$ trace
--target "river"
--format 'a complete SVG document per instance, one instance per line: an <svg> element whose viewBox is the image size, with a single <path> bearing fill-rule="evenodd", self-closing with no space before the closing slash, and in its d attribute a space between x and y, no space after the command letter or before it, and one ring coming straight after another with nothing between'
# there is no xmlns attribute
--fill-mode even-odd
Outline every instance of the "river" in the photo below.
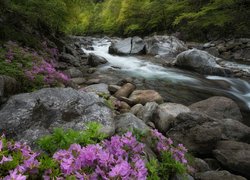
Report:
<svg viewBox="0 0 250 180"><path fill-rule="evenodd" d="M92 51L84 49L85 53L93 53L106 59L109 63L99 68L97 72L107 79L113 78L117 80L121 78L130 77L134 78L137 88L146 89L153 89L159 92L167 102L168 101L185 104L187 105L212 96L219 95L226 96L236 101L240 106L242 110L249 111L250 109L250 84L246 81L239 79L226 77L212 76L205 76L195 73L175 68L167 68L147 60L146 56L141 58L130 56L118 56L109 54L108 49L111 43L108 39L104 39L93 41L93 49Z"/></svg>

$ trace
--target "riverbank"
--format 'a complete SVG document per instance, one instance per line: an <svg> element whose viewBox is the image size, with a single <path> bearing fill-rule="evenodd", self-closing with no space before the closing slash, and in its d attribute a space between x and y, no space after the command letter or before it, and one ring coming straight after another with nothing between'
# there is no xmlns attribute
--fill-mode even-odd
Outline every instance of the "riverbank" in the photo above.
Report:
<svg viewBox="0 0 250 180"><path fill-rule="evenodd" d="M247 77L237 78L224 67L219 64L221 60L200 50L196 50L202 64L194 69L176 63L179 54L190 52L189 46L179 40L169 41L168 36L164 36L161 43L153 41L164 54L148 54L144 47L132 46L142 50L147 55L132 53L136 51L125 47L128 53L122 56L108 53L111 44L121 43L124 39L81 37L71 37L61 41L63 46L54 67L68 77L68 83L60 84L61 88L45 88L29 93L12 95L11 90L19 87L17 82L13 82L13 78L0 78L0 83L2 87L0 95L3 99L0 109L1 122L0 130L5 131L7 136L30 144L34 147L37 139L52 132L53 128L58 127L68 129L83 130L87 122L95 121L103 124L103 132L110 136L122 131L136 128L142 130L155 128L168 137L172 138L176 144L181 143L185 145L195 158L194 168L196 172L190 173L195 179L200 179L204 176L220 178L232 178L235 174L250 178L246 170L250 162L245 162L248 157L248 152L250 132L249 123L249 101L248 97L249 86ZM174 49L170 49L175 41L185 47L173 54ZM233 160L236 165L231 165L231 154L237 154ZM222 72L226 72L225 76L217 76ZM137 43L144 44L140 39ZM207 66L210 71L204 71ZM191 55L186 53L185 58ZM166 61L170 63L166 67ZM194 62L187 65L195 65ZM243 160L246 164L242 165ZM230 151L230 155L226 152Z"/></svg>

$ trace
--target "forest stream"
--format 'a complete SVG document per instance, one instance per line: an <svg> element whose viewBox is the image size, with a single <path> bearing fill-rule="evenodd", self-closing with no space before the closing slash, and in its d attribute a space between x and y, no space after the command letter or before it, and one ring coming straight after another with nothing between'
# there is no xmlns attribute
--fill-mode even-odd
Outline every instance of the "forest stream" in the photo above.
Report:
<svg viewBox="0 0 250 180"><path fill-rule="evenodd" d="M111 42L104 39L93 41L93 46L94 50L89 50L83 49L85 53L93 53L106 59L109 63L99 68L99 71L93 75L98 74L106 79L109 83L114 81L114 79L118 80L123 78L130 77L134 78L137 87L144 89L152 89L157 91L164 97L165 101L180 103L188 105L203 99L213 96L226 96L236 101L240 106L242 110L249 111L250 109L250 85L248 82L238 78L234 78L215 76L206 76L191 72L169 67L164 67L147 59L147 57L123 56L112 55L107 52L111 43ZM244 66L245 68L249 68L247 65L235 64L239 66Z"/></svg>

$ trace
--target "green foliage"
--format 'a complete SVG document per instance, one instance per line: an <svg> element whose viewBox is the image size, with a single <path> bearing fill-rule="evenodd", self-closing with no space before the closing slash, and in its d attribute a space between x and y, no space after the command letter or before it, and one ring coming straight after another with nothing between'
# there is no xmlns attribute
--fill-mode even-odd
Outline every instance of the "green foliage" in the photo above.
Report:
<svg viewBox="0 0 250 180"><path fill-rule="evenodd" d="M100 132L101 125L95 122L92 122L88 123L85 130L83 131L76 131L71 129L65 130L58 128L54 129L54 132L50 135L41 138L38 142L39 147L49 153L52 154L58 150L59 149L65 149L69 148L70 145L76 143L81 145L84 146L88 144L93 144L97 143L106 138L106 135Z"/></svg>
<svg viewBox="0 0 250 180"><path fill-rule="evenodd" d="M156 32L165 32L169 33L176 32L182 32L184 37L195 39L205 39L209 35L216 35L224 37L228 35L249 36L249 31L250 23L248 19L250 15L250 9L249 11L250 2L245 0L177 0L106 0L102 1L88 0L75 0L71 1L63 0L28 0L24 2L17 0L10 1L2 0L0 6L0 14L15 14L15 18L9 18L13 25L8 28L5 24L5 30L1 30L0 24L0 36L16 35L12 31L17 32L15 28L18 23L20 27L20 19L25 19L21 22L29 22L30 25L37 28L43 28L49 34L61 31L71 34L78 34L76 35L103 33L114 35L124 35L128 36L137 35L145 35ZM28 40L25 38L20 38L24 41ZM8 31L12 32L8 35Z"/></svg>
<svg viewBox="0 0 250 180"><path fill-rule="evenodd" d="M115 105L111 99L110 100L110 95L109 95L105 93L99 93L98 95L102 98L103 98L105 105L111 109L111 110L115 110Z"/></svg>
<svg viewBox="0 0 250 180"><path fill-rule="evenodd" d="M7 157L11 156L12 157L12 161L7 162L1 165L0 168L0 177L3 177L7 175L6 172L8 172L8 170L13 169L18 165L19 165L23 158L22 157L22 153L20 152L16 152L16 153L8 151L10 150L5 149L1 151L0 152L0 159L4 158L3 157L3 156ZM3 147L6 147L7 146L6 142L7 142L5 138L0 138L3 142Z"/></svg>
<svg viewBox="0 0 250 180"><path fill-rule="evenodd" d="M154 159L150 159L148 163L147 162L147 167L149 175L148 176L148 180L152 180L169 179L172 175L177 174L184 175L186 172L186 168L184 165L177 161L173 158L171 153L166 151L164 151L161 155L159 159L160 160Z"/></svg>
<svg viewBox="0 0 250 180"><path fill-rule="evenodd" d="M53 179L54 177L56 180L56 177L60 176L61 173L59 168L59 164L51 157L45 154L42 154L38 159L40 163L39 168L39 172L40 170L41 174L47 170L50 169L51 171L50 177Z"/></svg>

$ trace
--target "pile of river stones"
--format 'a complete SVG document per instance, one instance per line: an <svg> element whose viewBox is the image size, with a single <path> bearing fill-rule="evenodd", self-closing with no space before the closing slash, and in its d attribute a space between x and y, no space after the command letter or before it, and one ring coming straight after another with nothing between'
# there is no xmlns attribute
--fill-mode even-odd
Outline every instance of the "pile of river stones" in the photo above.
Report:
<svg viewBox="0 0 250 180"><path fill-rule="evenodd" d="M189 179L210 180L219 180L223 179L234 180L250 179L250 128L245 124L239 106L229 98L216 96L187 106L171 102L164 102L163 98L156 90L144 89L138 89L130 77L113 84L102 83L100 79L86 78L88 74L93 73L97 67L108 62L103 58L92 54L86 55L81 47L92 49L92 38L71 37L60 56L58 68L68 74L71 80L67 87L45 88L31 93L17 94L18 84L15 79L5 76L0 76L0 132L5 132L8 137L27 143L34 147L38 138L51 133L55 127L70 128L77 130L83 130L87 122L96 121L103 125L102 131L111 136L132 129L138 129L145 131L155 128L168 137L172 138L175 143L182 143L194 157L193 167L195 171L188 176ZM218 58L202 50L197 49L188 49L184 43L176 38L169 36L156 36L143 39L137 37L123 40L118 39L114 40L110 48L110 53L120 54L121 48L124 41L129 45L123 48L123 54L135 54L139 53L150 54L162 59L171 59L171 64L179 67L192 68L198 72L203 73L230 74L230 71L218 64ZM155 156L152 151L147 150L148 155ZM173 179L183 179L177 176ZM211 67L208 72L207 67Z"/></svg>

